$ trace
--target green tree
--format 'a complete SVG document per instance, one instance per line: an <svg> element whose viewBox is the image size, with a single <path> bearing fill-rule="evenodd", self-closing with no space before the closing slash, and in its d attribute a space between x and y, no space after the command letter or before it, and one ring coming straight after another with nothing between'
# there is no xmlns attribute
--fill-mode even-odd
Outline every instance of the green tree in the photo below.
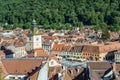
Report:
<svg viewBox="0 0 120 80"><path fill-rule="evenodd" d="M44 24L43 28L44 26L44 29L50 29L50 25L48 24Z"/></svg>
<svg viewBox="0 0 120 80"><path fill-rule="evenodd" d="M99 26L99 28L97 26L96 29L102 29L108 28L106 29L115 30L113 29L117 27L115 26L120 26L119 18L120 16L120 1L118 0L80 0L61 0L63 1L57 0L36 0L1 0L0 3L0 23L4 24L6 22L11 25L17 25L16 24L20 27L25 29L28 28L29 28L30 24L31 23L33 18L36 19L39 25L43 25L47 27L44 28L47 29L61 29L61 26L60 28L59 23L63 24L67 24L68 23L73 25L74 26L78 26L78 22L80 22L84 24L84 25L88 25L90 26L92 25ZM101 27L101 23L103 23L107 25L102 27ZM11 29L6 26L5 25L5 29ZM107 26L113 26L112 29L109 27ZM51 26L46 26L48 25L50 25ZM16 26L13 28L18 27Z"/></svg>
<svg viewBox="0 0 120 80"><path fill-rule="evenodd" d="M71 30L72 28L71 24L67 23L64 25L66 31L67 30Z"/></svg>
<svg viewBox="0 0 120 80"><path fill-rule="evenodd" d="M103 30L102 33L102 39L105 40L109 40L110 38L110 32L109 34L108 30Z"/></svg>
<svg viewBox="0 0 120 80"><path fill-rule="evenodd" d="M28 22L23 25L23 29L27 29L31 27L31 24L32 23Z"/></svg>

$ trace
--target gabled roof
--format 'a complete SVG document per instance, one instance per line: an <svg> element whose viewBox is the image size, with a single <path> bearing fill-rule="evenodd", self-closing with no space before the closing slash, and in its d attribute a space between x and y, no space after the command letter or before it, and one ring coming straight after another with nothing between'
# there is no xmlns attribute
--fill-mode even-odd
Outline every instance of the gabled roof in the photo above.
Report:
<svg viewBox="0 0 120 80"><path fill-rule="evenodd" d="M53 46L52 51L62 51L64 46L64 44L60 43L62 44L55 43Z"/></svg>
<svg viewBox="0 0 120 80"><path fill-rule="evenodd" d="M9 75L10 74L14 74L12 75L16 74L14 75L21 75L19 74L24 75L28 75L26 74L30 73L38 67L41 67L42 63L42 60L37 60L33 59L29 60L31 59L3 59L1 60L3 65L4 65L5 68Z"/></svg>
<svg viewBox="0 0 120 80"><path fill-rule="evenodd" d="M89 68L94 70L98 69L103 70L101 69L105 70L111 68L112 66L110 62L88 62L88 66L91 67Z"/></svg>
<svg viewBox="0 0 120 80"><path fill-rule="evenodd" d="M63 47L63 51L65 51L69 52L71 50L72 46L70 45L66 45Z"/></svg>
<svg viewBox="0 0 120 80"><path fill-rule="evenodd" d="M59 37L57 36L42 36L42 38L47 39L57 39Z"/></svg>
<svg viewBox="0 0 120 80"><path fill-rule="evenodd" d="M74 80L78 80L83 78L82 75L83 77L82 73L84 73L84 68L71 68L67 68L67 73L65 74L68 74L71 79ZM79 69L79 71L77 70Z"/></svg>
<svg viewBox="0 0 120 80"><path fill-rule="evenodd" d="M83 50L82 48L82 52L95 53L99 53L99 46L89 45L84 45Z"/></svg>
<svg viewBox="0 0 120 80"><path fill-rule="evenodd" d="M16 40L14 42L14 46L24 46L27 42L27 40L25 39L21 39L23 38Z"/></svg>
<svg viewBox="0 0 120 80"><path fill-rule="evenodd" d="M52 80L57 79L58 76L56 75L62 71L62 67L49 67L49 73L48 74L49 80Z"/></svg>
<svg viewBox="0 0 120 80"><path fill-rule="evenodd" d="M81 52L83 48L83 46L81 45L75 45L72 49L71 51L74 52Z"/></svg>
<svg viewBox="0 0 120 80"><path fill-rule="evenodd" d="M91 75L90 75L92 78L92 80L100 80L102 78L112 70L112 66L110 62L88 62L88 66L90 70Z"/></svg>
<svg viewBox="0 0 120 80"><path fill-rule="evenodd" d="M63 76L63 80L83 80L83 75L81 74L85 72L84 68L66 68L65 70L61 67L49 67L49 79L52 80L57 79L59 73L61 73ZM57 74L57 78L56 76Z"/></svg>
<svg viewBox="0 0 120 80"><path fill-rule="evenodd" d="M35 71L30 75L28 75L26 80L37 80L38 78L40 68Z"/></svg>
<svg viewBox="0 0 120 80"><path fill-rule="evenodd" d="M66 76L62 79L65 80L73 80L66 72L64 76Z"/></svg>
<svg viewBox="0 0 120 80"><path fill-rule="evenodd" d="M92 78L92 80L100 80L98 76L99 76L99 75L95 73L95 72L91 70L90 73L92 74L90 75Z"/></svg>
<svg viewBox="0 0 120 80"><path fill-rule="evenodd" d="M42 49L35 49L36 54L35 57L48 57L48 54Z"/></svg>
<svg viewBox="0 0 120 80"><path fill-rule="evenodd" d="M108 43L104 44L94 44L84 45L82 52L96 53L104 53L113 51L118 50L120 49L120 43L116 42L112 43Z"/></svg>

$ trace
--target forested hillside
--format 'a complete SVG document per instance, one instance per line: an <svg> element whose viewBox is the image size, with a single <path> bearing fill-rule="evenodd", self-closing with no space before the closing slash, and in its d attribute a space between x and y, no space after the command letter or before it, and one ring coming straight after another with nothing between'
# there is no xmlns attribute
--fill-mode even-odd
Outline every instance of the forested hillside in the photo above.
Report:
<svg viewBox="0 0 120 80"><path fill-rule="evenodd" d="M6 23L10 24L6 26L3 26L7 29L8 28L14 28L17 26L24 28L29 28L33 19L35 19L39 25L44 25L45 30L46 29L50 28L57 29L67 29L71 28L70 25L75 26L81 27L83 24L86 25L94 25L96 26L95 29L109 29L115 31L119 30L120 28L120 0L0 0L0 25L2 25ZM8 27L9 25L12 25L12 27Z"/></svg>

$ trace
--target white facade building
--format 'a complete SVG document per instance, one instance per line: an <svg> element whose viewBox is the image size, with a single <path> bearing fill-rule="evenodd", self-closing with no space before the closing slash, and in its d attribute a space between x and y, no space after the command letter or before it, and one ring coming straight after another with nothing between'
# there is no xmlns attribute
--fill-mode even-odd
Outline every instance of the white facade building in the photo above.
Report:
<svg viewBox="0 0 120 80"><path fill-rule="evenodd" d="M28 42L28 44L26 44L26 48L33 49L43 48L42 47L42 42L41 35L34 35L31 37L29 37Z"/></svg>

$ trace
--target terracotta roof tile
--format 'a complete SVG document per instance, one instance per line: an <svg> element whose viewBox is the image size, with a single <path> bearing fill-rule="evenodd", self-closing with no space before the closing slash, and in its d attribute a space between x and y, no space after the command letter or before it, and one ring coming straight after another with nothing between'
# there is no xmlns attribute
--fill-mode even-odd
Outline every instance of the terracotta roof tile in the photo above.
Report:
<svg viewBox="0 0 120 80"><path fill-rule="evenodd" d="M48 57L48 54L42 49L37 49L35 50L36 54L35 56L38 57Z"/></svg>
<svg viewBox="0 0 120 80"><path fill-rule="evenodd" d="M120 43L110 43L112 44L108 43L104 45L102 44L92 45L94 44L84 45L82 52L96 53L104 53L113 51L118 50L120 49Z"/></svg>
<svg viewBox="0 0 120 80"><path fill-rule="evenodd" d="M3 58L2 63L4 66L6 70L9 74L20 74L27 75L28 71L29 73L32 72L32 69L33 71L36 67L40 67L42 63L42 61L40 60L31 60L27 59L29 60L25 59L26 60L22 59L4 59ZM28 66L28 64L29 64L29 65Z"/></svg>
<svg viewBox="0 0 120 80"><path fill-rule="evenodd" d="M57 39L59 37L57 36L42 36L42 38L47 39Z"/></svg>
<svg viewBox="0 0 120 80"><path fill-rule="evenodd" d="M57 74L62 71L62 67L49 67L49 73L48 74L49 80L56 80L54 79L58 77L59 76L56 77Z"/></svg>
<svg viewBox="0 0 120 80"><path fill-rule="evenodd" d="M81 52L83 48L83 46L81 45L75 45L72 49L71 51L74 52Z"/></svg>
<svg viewBox="0 0 120 80"><path fill-rule="evenodd" d="M84 68L67 68L67 73L70 77L72 80L75 80L73 79L77 78L77 80L84 78L82 77L82 73L84 73ZM78 72L78 70L79 70L79 71ZM81 75L80 76L80 74L81 74Z"/></svg>
<svg viewBox="0 0 120 80"><path fill-rule="evenodd" d="M88 65L91 72L91 77L95 79L96 80L100 80L106 73L107 72L111 70L112 70L112 66L110 62L89 62Z"/></svg>
<svg viewBox="0 0 120 80"><path fill-rule="evenodd" d="M54 80L57 78L55 78L57 74L58 76L58 72L59 73L63 74L63 80L82 80L83 79L82 74L83 72L84 74L84 68L66 68L65 72L64 69L61 67L50 67L49 70L49 78L50 80Z"/></svg>
<svg viewBox="0 0 120 80"><path fill-rule="evenodd" d="M63 80L73 80L66 72L64 76L66 77L63 77Z"/></svg>
<svg viewBox="0 0 120 80"><path fill-rule="evenodd" d="M53 45L52 51L62 51L64 46L64 44L60 44L56 43Z"/></svg>
<svg viewBox="0 0 120 80"><path fill-rule="evenodd" d="M27 80L38 80L38 76L40 68L33 73L34 74L28 75Z"/></svg>
<svg viewBox="0 0 120 80"><path fill-rule="evenodd" d="M112 67L111 63L109 62L88 62L88 66L92 69L94 70L95 69L107 69Z"/></svg>
<svg viewBox="0 0 120 80"><path fill-rule="evenodd" d="M63 47L63 51L65 51L69 52L71 50L72 46L70 45L66 45Z"/></svg>

